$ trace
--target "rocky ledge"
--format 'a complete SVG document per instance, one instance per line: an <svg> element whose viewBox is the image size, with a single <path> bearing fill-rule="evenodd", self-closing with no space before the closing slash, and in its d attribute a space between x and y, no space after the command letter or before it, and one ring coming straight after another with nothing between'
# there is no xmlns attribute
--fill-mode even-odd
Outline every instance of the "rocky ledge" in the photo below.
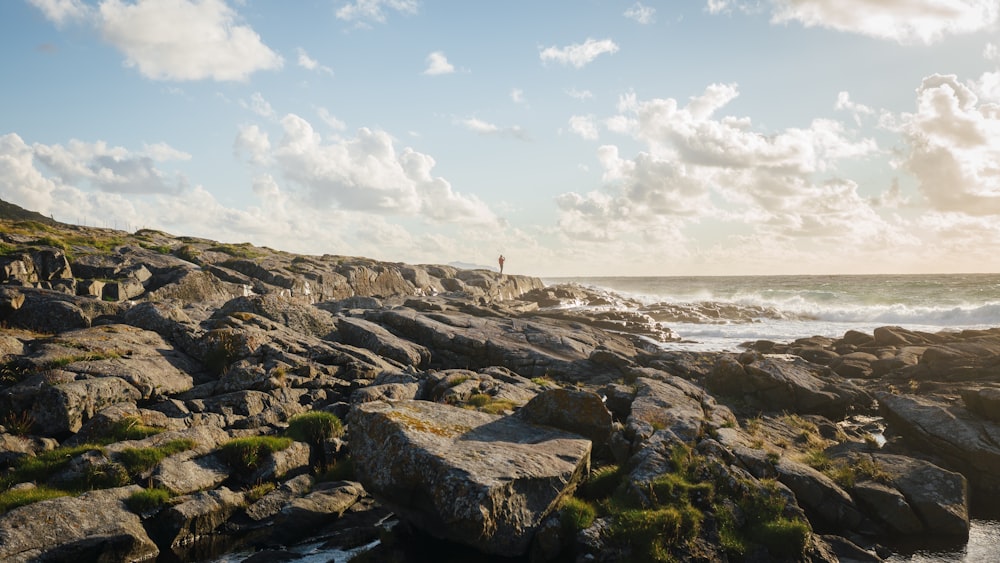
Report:
<svg viewBox="0 0 1000 563"><path fill-rule="evenodd" d="M657 344L677 336L641 308L607 310L607 296L576 286L545 287L539 279L443 266L394 264L340 256L306 256L146 231L131 234L48 223L4 221L0 228L0 560L195 561L240 547L251 561L290 561L303 557L299 544L351 553L356 561L420 561L429 549L469 560L600 561L730 560L880 561L900 539L942 536L960 544L969 534L970 506L986 506L1000 491L1000 330L929 334L892 327L830 339L748 343L743 354L666 351Z"/></svg>

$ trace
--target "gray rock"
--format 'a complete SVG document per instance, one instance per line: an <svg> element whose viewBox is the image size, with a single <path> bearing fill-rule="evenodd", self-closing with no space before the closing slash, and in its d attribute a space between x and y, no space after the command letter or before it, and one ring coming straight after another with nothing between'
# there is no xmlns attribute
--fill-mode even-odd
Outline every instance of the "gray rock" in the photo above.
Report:
<svg viewBox="0 0 1000 563"><path fill-rule="evenodd" d="M435 403L420 401L404 401L396 403L375 402L356 405L347 419L353 466L366 490L412 524L435 536L473 546L485 552L510 556L524 554L537 527L588 472L591 446L589 441L555 429L527 424L514 417L501 417Z"/></svg>
<svg viewBox="0 0 1000 563"><path fill-rule="evenodd" d="M159 545L168 545L173 548L189 544L212 533L228 520L244 503L244 494L231 491L227 488L223 487L219 489L195 493L172 504L160 512L151 525L151 532Z"/></svg>
<svg viewBox="0 0 1000 563"><path fill-rule="evenodd" d="M160 552L144 529L138 516L127 510L122 501L142 488L136 485L125 487L93 491L77 497L63 497L40 502L14 509L0 517L0 561L142 561L155 559Z"/></svg>
<svg viewBox="0 0 1000 563"><path fill-rule="evenodd" d="M431 352L425 347L396 336L378 324L365 320L346 317L342 317L337 320L337 329L343 342L352 345L368 349L375 353L405 365L417 367L424 367L430 362Z"/></svg>
<svg viewBox="0 0 1000 563"><path fill-rule="evenodd" d="M611 414L605 406L600 396L592 392L566 389L551 389L540 393L517 411L516 416L528 423L554 427L589 439L597 446L607 446L613 429Z"/></svg>
<svg viewBox="0 0 1000 563"><path fill-rule="evenodd" d="M196 451L187 451L163 459L154 471L151 479L154 486L165 488L169 490L174 494L186 494L216 487L225 481L229 476L229 469L225 462L215 454L201 455Z"/></svg>

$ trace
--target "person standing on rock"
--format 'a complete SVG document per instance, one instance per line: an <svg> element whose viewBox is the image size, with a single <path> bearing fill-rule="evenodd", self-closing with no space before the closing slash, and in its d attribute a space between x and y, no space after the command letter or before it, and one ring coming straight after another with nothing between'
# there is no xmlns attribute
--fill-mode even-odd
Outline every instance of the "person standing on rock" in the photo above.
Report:
<svg viewBox="0 0 1000 563"><path fill-rule="evenodd" d="M499 267L500 274L502 275L505 261L505 257L501 254L498 259Z"/></svg>

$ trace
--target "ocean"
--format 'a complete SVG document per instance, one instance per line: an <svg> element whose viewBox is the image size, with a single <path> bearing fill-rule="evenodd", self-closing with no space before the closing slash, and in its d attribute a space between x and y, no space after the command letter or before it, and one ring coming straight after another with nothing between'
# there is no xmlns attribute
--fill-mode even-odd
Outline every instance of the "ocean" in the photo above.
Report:
<svg viewBox="0 0 1000 563"><path fill-rule="evenodd" d="M600 277L544 278L546 285L572 283L613 292L642 304L641 310L647 311L682 338L682 342L664 344L666 348L710 351L736 351L742 343L760 340L783 342L810 336L838 337L852 329L870 333L879 326L900 326L908 329L932 332L1000 326L1000 274L936 274L929 275L746 276ZM635 303L622 303L626 307L635 308Z"/></svg>
<svg viewBox="0 0 1000 563"><path fill-rule="evenodd" d="M690 277L603 277L547 278L542 280L548 285L575 283L594 289L616 293L627 299L612 305L632 308L649 313L677 333L681 341L661 344L664 348L709 351L738 351L743 343L761 340L788 342L800 337L817 336L840 337L850 329L870 333L879 326L898 326L913 330L935 332L1000 327L1000 274L949 274L942 275L752 276ZM1000 520L991 514L987 517L973 517L969 541L958 545L898 545L899 551L886 560L891 563L1000 562Z"/></svg>

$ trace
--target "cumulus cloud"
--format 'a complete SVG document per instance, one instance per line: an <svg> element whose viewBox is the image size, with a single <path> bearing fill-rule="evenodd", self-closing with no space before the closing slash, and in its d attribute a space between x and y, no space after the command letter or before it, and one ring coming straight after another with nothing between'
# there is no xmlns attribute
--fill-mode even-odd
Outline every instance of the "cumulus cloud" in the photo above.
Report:
<svg viewBox="0 0 1000 563"><path fill-rule="evenodd" d="M121 147L112 147L101 141L93 143L72 140L65 146L57 144L53 145L35 144L29 147L17 136L7 135L8 146L14 147L33 163L37 162L65 184L86 184L103 192L141 194L164 193L176 193L188 185L187 179L178 173L172 175L157 168L156 163L174 160L188 160L191 156L162 143L148 146L146 152L133 152Z"/></svg>
<svg viewBox="0 0 1000 563"><path fill-rule="evenodd" d="M301 47L296 50L298 55L297 64L301 67L313 71L321 72L329 75L333 75L333 70L327 66L321 64L316 60L309 56L308 52Z"/></svg>
<svg viewBox="0 0 1000 563"><path fill-rule="evenodd" d="M959 82L956 76L935 74L924 79L917 91L917 108L914 113L901 115L901 127L910 150L903 163L904 168L916 177L921 193L933 208L942 212L959 212L974 216L993 215L1000 214L1000 105L981 102L969 87Z"/></svg>
<svg viewBox="0 0 1000 563"><path fill-rule="evenodd" d="M134 3L126 3L119 0L104 0L99 6L96 24L105 38L126 56L125 66L135 67L149 79L181 81L211 79L218 81L245 80L256 71L280 68L284 64L282 58L265 45L258 34L249 26L241 23L237 13L222 0L174 0L167 2L152 0L139 0Z"/></svg>
<svg viewBox="0 0 1000 563"><path fill-rule="evenodd" d="M453 65L449 63L443 52L439 51L436 51L429 54L426 59L427 67L422 73L426 75L437 75L450 74L456 71Z"/></svg>
<svg viewBox="0 0 1000 563"><path fill-rule="evenodd" d="M601 55L606 53L613 54L619 50L619 46L610 39L598 40L588 38L583 44L574 44L563 47L550 46L540 51L540 59L544 62L552 61L561 64L581 68L592 62Z"/></svg>
<svg viewBox="0 0 1000 563"><path fill-rule="evenodd" d="M332 129L339 131L346 130L347 126L345 122L332 114L325 108L321 107L317 109L317 114L324 123Z"/></svg>
<svg viewBox="0 0 1000 563"><path fill-rule="evenodd" d="M456 121L458 124L467 129L482 135L491 135L512 137L523 140L528 140L527 135L520 126L501 127L495 124L487 122L477 118L468 118Z"/></svg>
<svg viewBox="0 0 1000 563"><path fill-rule="evenodd" d="M595 116L591 115L582 116L574 115L569 118L570 130L584 139L589 140L597 140L599 135L595 121Z"/></svg>
<svg viewBox="0 0 1000 563"><path fill-rule="evenodd" d="M366 27L373 23L386 23L387 11L395 11L406 15L415 14L420 4L415 0L356 0L352 2L348 2L336 10L336 18L350 22L355 22L362 27Z"/></svg>
<svg viewBox="0 0 1000 563"><path fill-rule="evenodd" d="M859 194L857 184L836 174L839 162L868 157L879 150L873 139L855 139L838 121L815 119L805 128L791 128L768 134L757 132L749 118L718 114L740 93L734 84L714 84L683 104L674 99L640 99L632 93L620 97L617 114L603 121L610 129L641 143L645 149L632 156L624 156L616 145L603 145L596 154L603 169L604 189L583 194L569 192L557 198L559 227L566 238L605 244L629 244L636 241L675 246L689 241L689 230L702 221L720 222L722 232L742 233L747 245L764 243L787 252L796 252L796 241L806 240L816 248L842 248L845 243L864 247L907 238L873 209L871 201ZM582 131L593 120L588 117L575 121ZM745 243L735 239L728 242L742 248Z"/></svg>
<svg viewBox="0 0 1000 563"><path fill-rule="evenodd" d="M510 93L511 100L515 103L521 104L525 103L525 98L523 90L518 88L513 88Z"/></svg>
<svg viewBox="0 0 1000 563"><path fill-rule="evenodd" d="M627 18L634 20L639 23L645 25L654 23L656 10L654 8L644 5L640 2L636 2L625 11L623 15Z"/></svg>
<svg viewBox="0 0 1000 563"><path fill-rule="evenodd" d="M883 0L773 0L773 21L777 23L798 22L807 27L822 27L905 43L933 43L948 35L966 34L988 29L996 24L1000 8L996 0L919 0L887 2ZM717 0L709 0L709 10L713 4L725 3Z"/></svg>
<svg viewBox="0 0 1000 563"><path fill-rule="evenodd" d="M387 132L363 128L353 138L325 140L305 119L289 113L281 121L281 139L273 143L257 126L244 127L237 137L236 146L239 151L247 153L251 162L271 162L278 177L302 190L304 195L314 206L350 211L418 218L444 223L496 224L497 218L483 202L474 196L457 193L446 179L432 175L435 159L410 148L397 149L393 138Z"/></svg>

